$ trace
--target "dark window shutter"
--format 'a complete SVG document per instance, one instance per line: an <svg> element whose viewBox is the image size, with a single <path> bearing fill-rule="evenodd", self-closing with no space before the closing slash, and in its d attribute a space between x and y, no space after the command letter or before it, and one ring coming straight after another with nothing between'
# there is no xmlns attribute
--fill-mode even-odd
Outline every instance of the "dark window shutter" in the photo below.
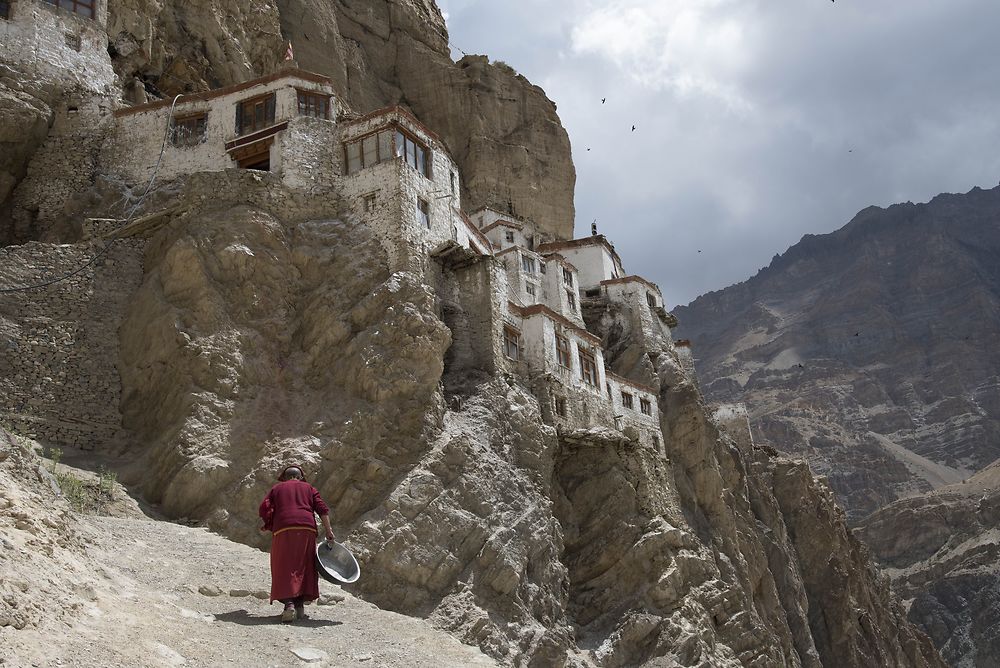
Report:
<svg viewBox="0 0 1000 668"><path fill-rule="evenodd" d="M243 134L243 104L236 104L236 134L239 135Z"/></svg>

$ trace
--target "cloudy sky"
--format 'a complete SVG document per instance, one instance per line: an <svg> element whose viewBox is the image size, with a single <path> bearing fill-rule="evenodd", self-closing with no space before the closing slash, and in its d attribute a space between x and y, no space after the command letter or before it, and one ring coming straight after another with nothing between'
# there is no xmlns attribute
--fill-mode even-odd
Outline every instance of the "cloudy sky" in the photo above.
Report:
<svg viewBox="0 0 1000 668"><path fill-rule="evenodd" d="M588 233L592 219L616 244L629 270L659 282L671 306L747 278L807 233L826 233L843 226L864 206L926 201L937 193L996 186L1000 175L1000 2L993 0L633 0L439 0L455 47L506 62L547 91L570 135L577 172L577 235Z"/></svg>

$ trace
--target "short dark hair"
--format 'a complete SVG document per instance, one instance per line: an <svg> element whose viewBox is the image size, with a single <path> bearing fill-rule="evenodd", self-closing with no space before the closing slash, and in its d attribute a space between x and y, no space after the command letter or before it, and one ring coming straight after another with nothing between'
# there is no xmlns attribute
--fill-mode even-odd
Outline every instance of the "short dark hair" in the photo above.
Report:
<svg viewBox="0 0 1000 668"><path fill-rule="evenodd" d="M279 481L285 481L293 479L304 480L304 474L301 468L295 465L290 465L283 470L279 477Z"/></svg>

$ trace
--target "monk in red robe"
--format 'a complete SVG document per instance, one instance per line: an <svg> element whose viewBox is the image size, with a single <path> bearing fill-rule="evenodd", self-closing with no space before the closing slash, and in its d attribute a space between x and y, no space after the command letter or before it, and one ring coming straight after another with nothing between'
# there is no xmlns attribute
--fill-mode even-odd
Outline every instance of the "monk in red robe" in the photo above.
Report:
<svg viewBox="0 0 1000 668"><path fill-rule="evenodd" d="M315 564L317 528L314 513L320 515L327 540L335 540L329 517L329 509L316 489L306 482L301 467L292 465L285 468L279 477L279 482L273 486L260 505L259 514L263 521L262 531L272 531L272 542L270 555L271 583L270 602L277 600L285 605L280 621L286 623L305 618L304 603L319 598L318 577Z"/></svg>

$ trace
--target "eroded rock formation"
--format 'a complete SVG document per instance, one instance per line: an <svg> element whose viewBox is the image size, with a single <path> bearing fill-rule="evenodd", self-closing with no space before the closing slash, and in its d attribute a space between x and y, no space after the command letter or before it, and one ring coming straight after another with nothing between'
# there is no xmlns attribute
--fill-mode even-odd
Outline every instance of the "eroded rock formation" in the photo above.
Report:
<svg viewBox="0 0 1000 668"><path fill-rule="evenodd" d="M660 394L664 451L640 447L617 435L564 439L542 421L538 400L516 380L484 377L468 381L460 405L448 408L440 386L450 335L439 316L428 276L388 273L384 253L349 211L290 192L269 176L235 172L193 176L158 194L153 206L180 211L149 234L143 283L131 301L121 334L124 425L134 437L135 470L127 478L171 515L201 520L239 540L257 542L255 505L284 461L301 461L334 509L334 521L372 575L358 583L358 591L380 606L424 617L506 662L545 665L584 663L619 666L670 660L682 665L941 666L927 639L908 625L824 486L806 468L753 445L745 426L727 435L708 417L694 385L668 346L645 341L636 353L636 334L611 315L598 333L619 338L614 364L629 357L635 368L653 367Z"/></svg>
<svg viewBox="0 0 1000 668"><path fill-rule="evenodd" d="M391 271L385 246L333 190L316 194L288 189L275 174L232 170L194 174L163 185L141 202L142 226L130 230L142 257L142 281L120 304L105 346L119 351L117 369L102 363L101 373L120 378L121 439L92 438L96 450L121 452L130 463L122 479L172 517L198 521L231 538L261 546L255 507L284 463L299 462L330 503L338 533L355 548L366 574L356 590L382 607L422 617L512 665L857 666L941 666L941 659L925 637L907 622L825 487L806 467L753 444L745 421L710 417L691 374L670 342L620 311L592 308L587 323L608 350L608 367L657 389L662 446L642 445L624 431L598 428L561 432L543 420L543 409L522 374L490 374L488 369L448 369L449 349L459 330L446 327L442 294L455 291L457 269L415 253L405 271ZM432 4L400 2L356 3L140 3L112 3L113 61L120 79L139 74L146 86L180 91L231 81L268 65L289 34L298 45L300 65L332 73L347 100L363 107L403 101L446 139L462 167L470 202L507 206L556 237L571 234L573 173L566 136L543 93L505 68L475 57L451 63L441 14ZM66 181L50 192L29 174L14 193L22 211L17 234L32 236L43 218L50 234L85 216L114 219L136 196L96 177L96 185ZM96 92L87 110L61 106L70 132L42 152L50 157L103 111ZM31 295L13 292L0 319L0 333L24 331ZM78 291L102 296L116 279L93 272L82 277ZM31 266L4 274L14 284L31 278ZM470 253L469 262L497 263L496 257ZM67 151L86 163L89 148ZM99 144L101 127L97 122L88 140ZM83 366L65 372L89 377Z"/></svg>
<svg viewBox="0 0 1000 668"><path fill-rule="evenodd" d="M926 204L864 209L848 226L832 234L806 237L748 281L703 296L677 311L680 335L693 340L704 392L714 400L747 402L759 441L806 458L817 472L826 475L851 518L858 519L897 498L959 480L1000 457L1000 356L994 342L1000 327L1000 187L957 195L941 195Z"/></svg>
<svg viewBox="0 0 1000 668"><path fill-rule="evenodd" d="M864 520L859 528L860 535L884 566L900 596L908 601L908 618L929 635L951 666L959 667L1000 665L1000 559L1000 462L996 462L963 482L944 487L924 495L899 501L880 510Z"/></svg>

